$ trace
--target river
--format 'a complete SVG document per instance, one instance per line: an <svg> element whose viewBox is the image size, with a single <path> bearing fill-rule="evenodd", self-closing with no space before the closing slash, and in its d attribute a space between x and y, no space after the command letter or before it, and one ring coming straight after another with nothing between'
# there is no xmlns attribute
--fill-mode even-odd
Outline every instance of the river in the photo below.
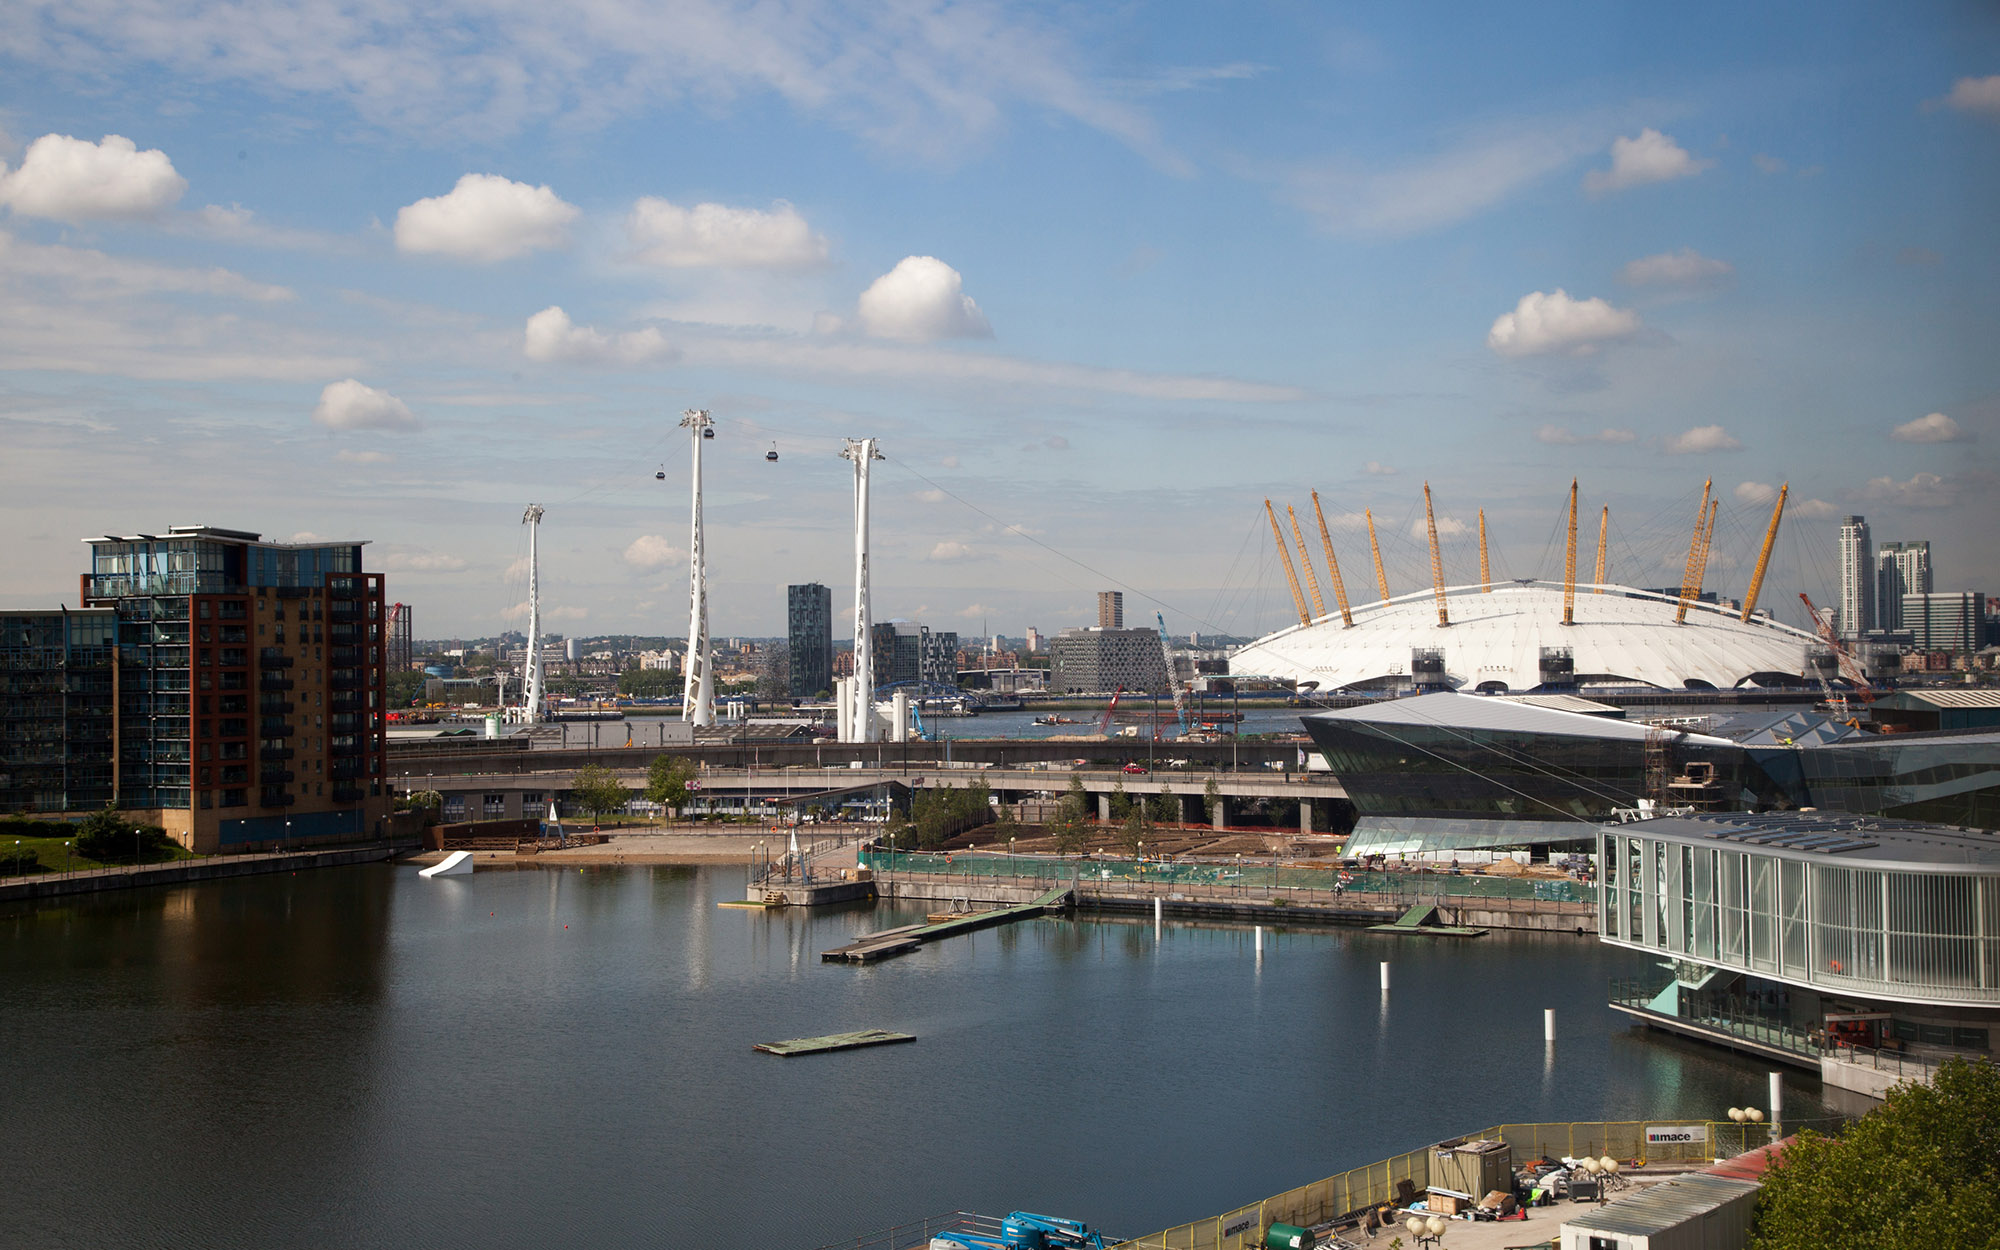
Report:
<svg viewBox="0 0 2000 1250"><path fill-rule="evenodd" d="M1608 979L1647 971L1646 959L1572 938L1501 934L1454 944L1331 929L1269 934L1260 959L1246 929L1113 920L1037 920L957 938L869 968L820 963L818 952L911 916L888 906L773 913L718 909L745 885L741 868L515 869L425 881L411 867L363 866L0 908L0 1115L8 1148L7 1242L34 1247L677 1247L748 1244L798 1250L952 1208L1044 1210L1133 1237L1453 1135L1504 1122L1655 1117L1698 1120L1765 1099L1764 1066L1627 1027L1604 1006ZM789 1059L753 1052L752 1043L869 1027L914 1032L916 1044ZM1817 1082L1790 1077L1788 1112L1820 1115ZM1543 1008L1556 1009L1560 1039L1550 1056L1541 1039ZM1377 991L1381 959L1393 961L1393 992Z"/></svg>

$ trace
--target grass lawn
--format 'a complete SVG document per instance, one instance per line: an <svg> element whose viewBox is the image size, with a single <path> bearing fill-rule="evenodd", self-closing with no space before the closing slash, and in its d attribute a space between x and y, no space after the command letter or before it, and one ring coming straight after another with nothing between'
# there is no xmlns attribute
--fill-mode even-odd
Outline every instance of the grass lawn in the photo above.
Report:
<svg viewBox="0 0 2000 1250"><path fill-rule="evenodd" d="M0 876L23 875L24 870L15 858L17 851L23 859L32 856L34 864L25 869L25 873L61 872L66 869L84 869L112 866L104 862L86 858L76 853L73 845L69 848L67 862L64 842L75 840L50 837L29 837L17 839L6 834L4 824L0 824ZM168 848L146 862L168 862L174 860L198 858L195 854L171 843Z"/></svg>

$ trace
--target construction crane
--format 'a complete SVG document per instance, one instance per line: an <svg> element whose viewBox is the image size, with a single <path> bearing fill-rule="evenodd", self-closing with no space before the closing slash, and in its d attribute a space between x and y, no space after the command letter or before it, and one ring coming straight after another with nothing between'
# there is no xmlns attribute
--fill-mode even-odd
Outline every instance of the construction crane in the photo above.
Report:
<svg viewBox="0 0 2000 1250"><path fill-rule="evenodd" d="M1294 508L1288 504L1287 512L1310 594L1314 620L1325 615L1325 609L1314 567L1311 563L1308 550Z"/></svg>
<svg viewBox="0 0 2000 1250"><path fill-rule="evenodd" d="M1740 622L1749 622L1754 613L1777 536L1787 497L1789 486L1788 482L1781 486L1767 531L1739 618Z"/></svg>
<svg viewBox="0 0 2000 1250"><path fill-rule="evenodd" d="M1447 606L1437 529L1434 519L1430 489L1427 482L1423 486L1426 524L1439 627L1450 625Z"/></svg>
<svg viewBox="0 0 2000 1250"><path fill-rule="evenodd" d="M1184 738L1189 729L1186 706L1186 696L1181 684L1177 679L1169 634L1165 625L1163 614L1156 613L1166 675L1172 697L1180 733Z"/></svg>
<svg viewBox="0 0 2000 1250"><path fill-rule="evenodd" d="M954 1250L1106 1250L1106 1240L1081 1221L1015 1211L1002 1220L997 1234L956 1229L939 1233L930 1243L933 1248L948 1247Z"/></svg>
<svg viewBox="0 0 2000 1250"><path fill-rule="evenodd" d="M1823 613L1805 593L1801 592L1799 596L1806 607L1818 636L1834 655L1841 676L1849 681L1863 701L1872 701L1876 694L1866 677L1865 671L1835 630L1830 614ZM1830 701L1839 702L1821 677L1823 688L1827 688Z"/></svg>
<svg viewBox="0 0 2000 1250"><path fill-rule="evenodd" d="M1124 688L1121 683L1115 690L1106 712L1100 724L1100 735L1108 736L1114 715Z"/></svg>
<svg viewBox="0 0 2000 1250"><path fill-rule="evenodd" d="M1266 502L1267 516L1280 557L1285 569L1292 597L1302 626L1310 625L1311 619L1288 548L1277 523L1271 502L1267 497Z"/></svg>
<svg viewBox="0 0 2000 1250"><path fill-rule="evenodd" d="M1328 562L1330 575L1344 627L1353 628L1352 614L1337 560L1317 492L1313 491L1312 496L1314 509L1325 554Z"/></svg>
<svg viewBox="0 0 2000 1250"><path fill-rule="evenodd" d="M1698 508L1685 567L1675 624L1684 624L1690 601L1699 597L1701 580L1705 572L1707 552L1704 538L1711 514L1712 478L1705 481L1702 499Z"/></svg>

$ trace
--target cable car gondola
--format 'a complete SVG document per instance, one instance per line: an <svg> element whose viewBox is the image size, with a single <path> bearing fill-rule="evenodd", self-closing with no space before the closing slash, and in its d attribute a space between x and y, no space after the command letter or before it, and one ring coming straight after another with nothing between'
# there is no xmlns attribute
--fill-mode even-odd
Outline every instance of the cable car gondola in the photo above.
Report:
<svg viewBox="0 0 2000 1250"><path fill-rule="evenodd" d="M716 436L713 427L703 427L702 435L704 439L714 439Z"/></svg>
<svg viewBox="0 0 2000 1250"><path fill-rule="evenodd" d="M664 466L662 465L655 475L656 480L663 481L666 479L666 475L664 471Z"/></svg>
<svg viewBox="0 0 2000 1250"><path fill-rule="evenodd" d="M770 449L765 454L765 458L767 462L775 462L779 460L779 454L777 450L775 442L773 442Z"/></svg>

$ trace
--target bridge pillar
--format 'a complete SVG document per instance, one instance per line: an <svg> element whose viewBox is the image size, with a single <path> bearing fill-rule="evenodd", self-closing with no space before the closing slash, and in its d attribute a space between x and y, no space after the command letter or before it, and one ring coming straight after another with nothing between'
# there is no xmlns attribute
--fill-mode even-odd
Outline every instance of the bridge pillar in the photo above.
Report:
<svg viewBox="0 0 2000 1250"><path fill-rule="evenodd" d="M1229 800L1227 796L1217 796L1214 806L1212 825L1217 830L1225 829L1228 824L1228 808Z"/></svg>
<svg viewBox="0 0 2000 1250"><path fill-rule="evenodd" d="M1313 798L1309 797L1302 797L1299 803L1299 811L1300 833L1305 834L1310 834L1314 832Z"/></svg>
<svg viewBox="0 0 2000 1250"><path fill-rule="evenodd" d="M1098 820L1108 824L1112 818L1110 793L1101 793L1097 796L1098 810Z"/></svg>

